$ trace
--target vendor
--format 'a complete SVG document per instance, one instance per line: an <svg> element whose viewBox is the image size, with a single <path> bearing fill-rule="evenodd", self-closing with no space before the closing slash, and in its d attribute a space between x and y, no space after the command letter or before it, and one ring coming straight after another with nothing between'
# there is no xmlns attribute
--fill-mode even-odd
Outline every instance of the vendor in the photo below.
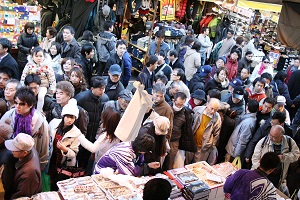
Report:
<svg viewBox="0 0 300 200"><path fill-rule="evenodd" d="M99 174L102 168L110 167L114 169L118 173L128 175L140 176L148 173L149 167L155 169L160 168L160 163L158 162L144 163L144 153L151 153L154 149L155 140L152 135L147 134L143 134L138 136L133 142L123 142L116 145L106 152L97 163L94 170L94 174Z"/></svg>

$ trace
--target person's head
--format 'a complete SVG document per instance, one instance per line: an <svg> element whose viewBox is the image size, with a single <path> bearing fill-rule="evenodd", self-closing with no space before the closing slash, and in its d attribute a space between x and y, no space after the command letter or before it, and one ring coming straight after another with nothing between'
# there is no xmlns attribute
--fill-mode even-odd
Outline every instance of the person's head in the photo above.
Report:
<svg viewBox="0 0 300 200"><path fill-rule="evenodd" d="M152 153L154 149L155 145L155 141L154 137L148 134L140 134L142 135L138 135L132 143L132 147L135 153L137 154Z"/></svg>
<svg viewBox="0 0 300 200"><path fill-rule="evenodd" d="M209 28L207 27L202 27L202 32L205 36L209 35Z"/></svg>
<svg viewBox="0 0 300 200"><path fill-rule="evenodd" d="M166 55L165 55L164 51L161 51L156 54L156 55L158 58L158 65L161 65L165 63L165 59Z"/></svg>
<svg viewBox="0 0 300 200"><path fill-rule="evenodd" d="M56 88L56 102L62 106L62 107L66 105L70 99L74 97L75 89L74 91L74 86L68 81L61 81L57 83Z"/></svg>
<svg viewBox="0 0 300 200"><path fill-rule="evenodd" d="M112 107L108 107L102 112L101 117L102 126L106 132L107 137L108 137L110 142L112 142L116 137L114 133L118 125L121 118L121 117L120 113L114 108Z"/></svg>
<svg viewBox="0 0 300 200"><path fill-rule="evenodd" d="M221 92L219 90L215 89L212 89L208 91L207 96L207 101L211 100L209 99L211 98L215 98L219 100L221 100Z"/></svg>
<svg viewBox="0 0 300 200"><path fill-rule="evenodd" d="M275 99L271 97L268 97L264 99L261 112L262 114L266 114L271 112L276 103L276 100Z"/></svg>
<svg viewBox="0 0 300 200"><path fill-rule="evenodd" d="M38 65L39 65L44 61L45 57L45 53L43 49L39 46L34 47L31 51L31 54L34 62Z"/></svg>
<svg viewBox="0 0 300 200"><path fill-rule="evenodd" d="M86 82L83 71L82 69L78 67L73 67L75 68L71 69L70 74L70 81L74 86L78 86L80 85L85 87L85 89L87 84Z"/></svg>
<svg viewBox="0 0 300 200"><path fill-rule="evenodd" d="M198 89L196 90L191 94L191 98L192 98L195 105L198 106L202 105L204 101L205 103L206 101L205 96L205 92L202 90Z"/></svg>
<svg viewBox="0 0 300 200"><path fill-rule="evenodd" d="M14 132L14 131L10 125L4 122L0 122L0 131L1 129L0 136L0 144L2 145L4 141L10 139L12 135Z"/></svg>
<svg viewBox="0 0 300 200"><path fill-rule="evenodd" d="M162 200L168 200L170 196L172 189L170 182L168 180L161 178L155 178L150 180L145 184L143 192L143 200L155 200L153 199Z"/></svg>
<svg viewBox="0 0 300 200"><path fill-rule="evenodd" d="M187 31L187 36L193 36L194 34L194 30L189 28Z"/></svg>
<svg viewBox="0 0 300 200"><path fill-rule="evenodd" d="M117 55L121 58L126 51L127 47L126 49L126 42L123 40L118 40L116 43L116 51Z"/></svg>
<svg viewBox="0 0 300 200"><path fill-rule="evenodd" d="M286 98L284 96L278 95L280 96L277 96L276 102L275 109L280 112L284 112L285 108L284 107L286 104Z"/></svg>
<svg viewBox="0 0 300 200"><path fill-rule="evenodd" d="M222 68L218 68L216 73L217 77L221 82L225 81L225 80L228 76L228 71L226 67L220 67Z"/></svg>
<svg viewBox="0 0 300 200"><path fill-rule="evenodd" d="M33 34L35 27L34 23L30 22L27 22L24 27L25 34L26 33L30 35Z"/></svg>
<svg viewBox="0 0 300 200"><path fill-rule="evenodd" d="M183 80L185 76L185 74L183 70L179 68L175 68L174 70L173 68L170 79L172 81L176 81L178 82Z"/></svg>
<svg viewBox="0 0 300 200"><path fill-rule="evenodd" d="M11 79L12 74L11 73L9 69L4 67L5 68L1 68L0 71L0 89L4 89L7 81L10 79Z"/></svg>
<svg viewBox="0 0 300 200"><path fill-rule="evenodd" d="M70 57L65 57L67 58L63 58L61 62L62 70L64 74L70 74L71 69L73 68L75 64L76 64L75 59L74 59Z"/></svg>
<svg viewBox="0 0 300 200"><path fill-rule="evenodd" d="M120 79L122 71L121 67L117 64L114 64L110 66L108 73L110 79L113 83L117 83Z"/></svg>
<svg viewBox="0 0 300 200"><path fill-rule="evenodd" d="M178 54L176 50L175 49L171 49L168 53L167 56L169 61L172 62L177 58L178 58Z"/></svg>
<svg viewBox="0 0 300 200"><path fill-rule="evenodd" d="M128 106L133 96L131 92L129 90L125 89L123 89L123 90L119 92L118 97L118 102L121 109L125 110Z"/></svg>
<svg viewBox="0 0 300 200"><path fill-rule="evenodd" d="M184 106L185 100L186 102L187 96L182 92L177 92L174 96L173 103L173 107L174 111L180 111Z"/></svg>
<svg viewBox="0 0 300 200"><path fill-rule="evenodd" d="M234 104L237 104L238 103L243 99L244 95L244 89L240 86L236 86L233 91L232 94L232 100Z"/></svg>
<svg viewBox="0 0 300 200"><path fill-rule="evenodd" d="M4 56L6 53L9 53L12 47L12 43L6 38L0 38L0 57Z"/></svg>
<svg viewBox="0 0 300 200"><path fill-rule="evenodd" d="M224 56L221 57L220 56L216 62L216 67L218 68L225 67L225 65L227 61L226 57Z"/></svg>
<svg viewBox="0 0 300 200"><path fill-rule="evenodd" d="M81 49L81 55L87 59L93 59L95 54L94 46L92 44L88 43L86 44L84 44Z"/></svg>
<svg viewBox="0 0 300 200"><path fill-rule="evenodd" d="M75 31L73 27L68 25L66 26L64 26L62 31L63 33L63 40L67 43L69 43L74 37Z"/></svg>
<svg viewBox="0 0 300 200"><path fill-rule="evenodd" d="M283 127L285 123L286 117L285 113L276 111L277 112L274 112L271 118L271 121L270 122L272 126L277 125L281 125Z"/></svg>
<svg viewBox="0 0 300 200"><path fill-rule="evenodd" d="M170 85L169 89L169 93L171 97L173 96L180 91L181 91L181 87L179 83L178 82L174 82L174 80Z"/></svg>
<svg viewBox="0 0 300 200"><path fill-rule="evenodd" d="M158 59L157 56L153 55L150 55L149 60L146 65L148 69L150 72L154 71L157 67L158 63Z"/></svg>
<svg viewBox="0 0 300 200"><path fill-rule="evenodd" d="M236 41L236 44L241 45L242 45L244 41L244 37L240 36L238 36L235 41Z"/></svg>
<svg viewBox="0 0 300 200"><path fill-rule="evenodd" d="M161 83L165 85L168 83L168 78L163 74L158 74L154 76L156 77L156 83Z"/></svg>
<svg viewBox="0 0 300 200"><path fill-rule="evenodd" d="M106 22L105 20L104 27L105 32L106 31L113 32L113 28L114 22L113 22L109 20L107 20Z"/></svg>
<svg viewBox="0 0 300 200"><path fill-rule="evenodd" d="M22 86L19 80L13 79L11 79L7 81L5 87L4 94L5 100L9 102L13 102L14 100L15 95L17 90L21 88Z"/></svg>
<svg viewBox="0 0 300 200"><path fill-rule="evenodd" d="M184 43L184 44L188 46L192 46L194 43L194 38L191 36L186 36Z"/></svg>
<svg viewBox="0 0 300 200"><path fill-rule="evenodd" d="M156 32L155 35L155 39L156 43L160 43L163 42L165 36L162 30L160 30Z"/></svg>
<svg viewBox="0 0 300 200"><path fill-rule="evenodd" d="M21 115L23 116L27 116L30 112L33 106L34 107L36 103L36 98L34 94L29 88L23 87L19 89L16 91L14 100L16 113Z"/></svg>
<svg viewBox="0 0 300 200"><path fill-rule="evenodd" d="M37 96L39 92L39 88L41 84L41 82L40 77L36 74L28 74L25 78L24 85L25 83L25 86L29 87L34 94L36 96Z"/></svg>
<svg viewBox="0 0 300 200"><path fill-rule="evenodd" d="M193 49L197 51L198 52L199 51L201 47L201 43L200 42L196 42L192 45L191 49Z"/></svg>
<svg viewBox="0 0 300 200"><path fill-rule="evenodd" d="M262 65L265 67L263 68L268 68L270 65L270 58L268 56L264 56L262 59Z"/></svg>
<svg viewBox="0 0 300 200"><path fill-rule="evenodd" d="M297 56L294 60L294 62L293 66L298 67L300 66L300 58L298 57ZM1 42L0 41L0 43L1 43Z"/></svg>
<svg viewBox="0 0 300 200"><path fill-rule="evenodd" d="M46 37L49 39L53 38L57 35L57 31L54 27L50 26L48 26L46 30Z"/></svg>
<svg viewBox="0 0 300 200"><path fill-rule="evenodd" d="M210 115L214 115L218 110L220 104L220 100L214 98L210 98L210 99L207 104L206 109L207 109L207 113Z"/></svg>
<svg viewBox="0 0 300 200"><path fill-rule="evenodd" d="M5 147L12 152L13 156L18 159L21 160L27 156L31 151L33 146L34 146L34 139L30 135L23 133L19 133L14 139L6 140L5 143Z"/></svg>
<svg viewBox="0 0 300 200"><path fill-rule="evenodd" d="M279 166L281 162L279 157L278 156L275 152L268 152L264 154L260 160L260 164L259 168L261 168L266 174L270 174L271 173Z"/></svg>
<svg viewBox="0 0 300 200"><path fill-rule="evenodd" d="M282 141L282 139L284 135L285 131L283 127L279 125L273 125L271 128L269 136L271 141L275 144L280 144Z"/></svg>
<svg viewBox="0 0 300 200"><path fill-rule="evenodd" d="M240 55L240 51L236 49L232 49L230 53L230 57L231 59L236 61L236 59L237 61Z"/></svg>
<svg viewBox="0 0 300 200"><path fill-rule="evenodd" d="M154 84L152 89L153 99L154 104L156 105L160 104L165 101L164 95L166 94L166 89L165 85L160 83L155 83L157 84Z"/></svg>
<svg viewBox="0 0 300 200"><path fill-rule="evenodd" d="M91 42L95 41L93 40L94 36L92 32L88 30L85 30L82 35L82 38L80 39L85 40Z"/></svg>
<svg viewBox="0 0 300 200"><path fill-rule="evenodd" d="M168 131L170 127L170 122L168 118L164 116L158 116L160 115L153 117L153 123L155 127L155 134L158 135L167 135Z"/></svg>
<svg viewBox="0 0 300 200"><path fill-rule="evenodd" d="M61 44L57 42L52 42L51 45L50 50L50 54L51 56L55 56L61 53Z"/></svg>
<svg viewBox="0 0 300 200"><path fill-rule="evenodd" d="M265 86L263 87L267 87L270 83L272 80L273 79L271 74L266 72L262 74L261 77L262 78L263 78L265 82Z"/></svg>
<svg viewBox="0 0 300 200"><path fill-rule="evenodd" d="M73 98L68 101L68 102L63 108L61 114L63 121L63 128L71 126L79 116L79 110L78 108L76 99Z"/></svg>
<svg viewBox="0 0 300 200"><path fill-rule="evenodd" d="M56 42L60 43L61 45L64 41L63 36L63 32L61 31L59 31L56 36L55 41Z"/></svg>
<svg viewBox="0 0 300 200"><path fill-rule="evenodd" d="M255 100L250 99L247 104L246 109L249 113L256 113L259 109L259 103Z"/></svg>
<svg viewBox="0 0 300 200"><path fill-rule="evenodd" d="M244 37L244 41L245 45L247 45L251 39L251 35L250 34L246 34Z"/></svg>
<svg viewBox="0 0 300 200"><path fill-rule="evenodd" d="M232 30L228 30L227 37L227 39L229 39L233 37L234 33L234 31Z"/></svg>
<svg viewBox="0 0 300 200"><path fill-rule="evenodd" d="M232 93L235 88L239 86L242 86L242 81L240 79L236 78L234 78L229 84L229 86L228 91Z"/></svg>
<svg viewBox="0 0 300 200"><path fill-rule="evenodd" d="M281 70L282 71L278 71L276 75L274 76L274 80L281 80L282 82L286 82L285 81L288 75L287 74L285 71Z"/></svg>
<svg viewBox="0 0 300 200"><path fill-rule="evenodd" d="M242 80L246 80L250 75L249 69L247 68L242 68L241 73L241 78Z"/></svg>
<svg viewBox="0 0 300 200"><path fill-rule="evenodd" d="M266 82L265 84L265 82L264 78L260 77L257 77L253 82L253 84L254 92L259 93L260 93L264 90Z"/></svg>
<svg viewBox="0 0 300 200"><path fill-rule="evenodd" d="M199 72L199 75L202 77L210 77L212 71L212 67L209 65L205 65L201 66L200 68L198 68L197 72Z"/></svg>
<svg viewBox="0 0 300 200"><path fill-rule="evenodd" d="M251 61L253 57L253 52L252 51L248 51L245 53L245 57L247 61Z"/></svg>
<svg viewBox="0 0 300 200"><path fill-rule="evenodd" d="M99 76L94 76L91 80L91 90L94 95L98 97L100 97L104 94L106 85L106 81L103 77Z"/></svg>

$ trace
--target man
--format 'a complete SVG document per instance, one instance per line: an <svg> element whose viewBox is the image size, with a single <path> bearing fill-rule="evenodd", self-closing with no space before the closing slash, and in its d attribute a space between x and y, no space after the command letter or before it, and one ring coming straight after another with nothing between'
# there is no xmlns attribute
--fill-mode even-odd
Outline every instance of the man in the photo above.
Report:
<svg viewBox="0 0 300 200"><path fill-rule="evenodd" d="M6 83L10 78L11 80L11 74L7 68L0 68L0 98L3 98L4 96L4 91Z"/></svg>
<svg viewBox="0 0 300 200"><path fill-rule="evenodd" d="M300 75L300 71L299 69L295 71L294 71L290 77L290 78L287 85L288 85L288 89L290 96L290 97L293 101L300 93L299 80ZM294 102L295 107L289 107L288 110L290 114L291 119L293 119L295 117L296 113L299 108L299 104L298 104Z"/></svg>
<svg viewBox="0 0 300 200"><path fill-rule="evenodd" d="M219 51L218 53L218 57L225 56L229 55L230 52L232 47L235 45L235 40L233 39L234 31L232 30L228 30L227 37L227 38L220 42L223 42L222 46Z"/></svg>
<svg viewBox="0 0 300 200"><path fill-rule="evenodd" d="M273 87L270 83L272 82L273 78L272 74L271 74L267 72L266 72L262 74L261 73L261 78L263 78L265 82L265 85L264 90L267 98L268 97L272 97L272 98L274 97L273 92Z"/></svg>
<svg viewBox="0 0 300 200"><path fill-rule="evenodd" d="M158 59L157 56L153 55L152 54L149 58L149 60L146 64L146 65L143 69L138 75L136 80L141 82L145 87L145 90L154 88L153 87L153 84L155 84L155 76L154 72L157 67L158 63Z"/></svg>
<svg viewBox="0 0 300 200"><path fill-rule="evenodd" d="M277 166L275 170L270 174L269 174L268 178L273 184L277 188L281 189L285 186L283 184L286 178L287 172L290 164L298 160L300 155L300 152L298 147L294 140L288 136L284 135L285 132L283 127L279 125L274 125L271 129L269 135L263 138L256 144L252 158L252 169L256 169L259 165L259 161L265 153L270 152L275 152L278 156L282 164Z"/></svg>
<svg viewBox="0 0 300 200"><path fill-rule="evenodd" d="M254 52L256 49L253 43L253 42L251 34L246 34L244 37L244 46L242 50L243 54L242 56L246 56L244 54L249 51Z"/></svg>
<svg viewBox="0 0 300 200"><path fill-rule="evenodd" d="M81 49L79 45L74 37L75 31L73 27L69 26L65 26L62 31L63 31L63 40L61 52L61 58L71 57L75 59L80 59L80 49Z"/></svg>
<svg viewBox="0 0 300 200"><path fill-rule="evenodd" d="M256 113L259 107L259 106L258 102L254 100L250 100L247 105L246 108L246 114L241 116L237 121L233 132L229 139L228 144L227 142L226 149L227 153L225 159L225 161L233 161L233 158L243 155L246 148L248 142L251 138L255 128L256 118Z"/></svg>
<svg viewBox="0 0 300 200"><path fill-rule="evenodd" d="M273 152L268 152L262 156L259 162L259 167L255 170L249 170L243 169L239 170L232 175L227 178L224 187L224 192L230 194L230 199L235 200L263 199L276 199L276 189L272 183L268 180L267 175L271 173L280 164L280 160L277 155Z"/></svg>
<svg viewBox="0 0 300 200"><path fill-rule="evenodd" d="M227 93L224 91L222 91L221 96L221 101L223 102L227 102L230 97L231 97L233 92L235 88L239 86L240 88L242 85L242 81L237 78L233 79L229 84L228 89L228 93Z"/></svg>
<svg viewBox="0 0 300 200"><path fill-rule="evenodd" d="M286 98L284 96L278 95L276 99L276 103L272 111L271 112L272 114L276 112L280 112L284 113L286 117L285 122L288 126L290 126L292 121L291 121L289 113L285 108L286 104Z"/></svg>
<svg viewBox="0 0 300 200"><path fill-rule="evenodd" d="M173 100L176 93L180 92L181 91L181 87L179 83L177 82L172 82L170 86L166 89L166 96L167 94L171 101L172 100ZM172 103L170 102L166 101L169 103Z"/></svg>
<svg viewBox="0 0 300 200"><path fill-rule="evenodd" d="M266 120L268 120L271 116L271 112L274 107L276 103L276 100L273 98L267 97L267 98L263 100L263 104L262 105L257 113L257 118L255 131L261 126L264 124L265 124Z"/></svg>
<svg viewBox="0 0 300 200"><path fill-rule="evenodd" d="M117 64L121 67L122 71L122 76L121 74L120 80L124 86L125 82L125 81L129 80L131 75L131 68L125 68L123 57L123 56L127 49L126 44L127 43L123 40L118 40L116 43L116 53L112 54L109 59L108 59L104 70L103 75L107 76L108 75L108 71L111 65L116 64Z"/></svg>
<svg viewBox="0 0 300 200"><path fill-rule="evenodd" d="M188 100L190 97L190 93L189 89L186 85L184 81L185 77L185 74L183 70L179 68L174 68L172 72L170 80L167 85L167 87L171 85L174 81L175 82L179 83L181 90L179 91L184 92L187 97Z"/></svg>
<svg viewBox="0 0 300 200"><path fill-rule="evenodd" d="M12 45L10 41L6 38L0 38L0 69L5 68L10 71L11 75L11 78L19 79L20 74L19 73L18 64L15 59L11 56L10 51L12 47Z"/></svg>
<svg viewBox="0 0 300 200"><path fill-rule="evenodd" d="M145 184L143 192L143 200L151 200L155 199L164 200L168 200L170 196L172 189L172 187L170 183L167 179L159 178L154 178L150 180Z"/></svg>
<svg viewBox="0 0 300 200"><path fill-rule="evenodd" d="M167 54L170 49L169 45L168 44L164 42L164 38L165 36L163 32L161 31L163 30L160 30L155 33L155 41L151 42L149 51L149 55L155 55L157 52L158 47L159 49L158 45L160 45L160 51L163 51L166 56ZM166 57L165 59L166 63L169 63L168 59Z"/></svg>
<svg viewBox="0 0 300 200"><path fill-rule="evenodd" d="M129 90L125 89L123 89L123 90L119 92L117 100L112 100L108 101L104 104L103 111L107 108L110 107L114 108L120 113L121 117L122 117L131 100L133 95L132 94Z"/></svg>
<svg viewBox="0 0 300 200"><path fill-rule="evenodd" d="M238 74L237 74L239 77L243 68L249 69L247 70L250 72L252 61L253 53L250 51L248 51L246 52L244 57L238 61Z"/></svg>
<svg viewBox="0 0 300 200"><path fill-rule="evenodd" d="M15 166L16 170L14 177L10 177L14 179L14 184L11 196L11 199L14 199L22 197L30 197L38 193L42 192L42 182L40 165L39 156L37 152L33 146L35 144L33 139L30 135L23 133L19 133L14 139L5 141L5 145L8 150L12 151L13 156L18 159L18 161Z"/></svg>
<svg viewBox="0 0 300 200"><path fill-rule="evenodd" d="M173 49L169 51L167 55L168 60L169 58L170 63L169 63L171 68L173 69L178 68L182 69L184 71L185 69L183 64L184 63L179 60L181 59L178 59L178 54L176 50L174 49Z"/></svg>
<svg viewBox="0 0 300 200"><path fill-rule="evenodd" d="M118 64L114 64L110 66L108 73L109 76L107 80L107 84L105 90L105 94L108 96L109 100L117 100L118 98L119 93L123 90L124 90L124 86L123 85L120 81L120 79L122 72L121 68Z"/></svg>
<svg viewBox="0 0 300 200"><path fill-rule="evenodd" d="M287 75L288 75L286 79L286 83L288 83L291 76L293 72L294 72L299 69L300 63L300 59L299 57L295 57L297 58L294 58L294 62L292 66L289 66L286 70Z"/></svg>
<svg viewBox="0 0 300 200"><path fill-rule="evenodd" d="M168 118L170 121L170 127L167 134L166 138L170 141L171 135L172 134L173 120L174 115L173 111L171 107L165 100L164 96L166 93L166 86L160 83L155 83L157 84L153 85L152 91L153 95L153 100L154 104L153 107L154 111L158 113L160 116L164 116Z"/></svg>
<svg viewBox="0 0 300 200"><path fill-rule="evenodd" d="M14 79L11 79L6 82L6 84L4 94L5 102L6 100L7 110L13 109L15 105L14 106L15 95L18 89L20 89L22 86L18 80Z"/></svg>
<svg viewBox="0 0 300 200"><path fill-rule="evenodd" d="M84 75L85 79L89 86L90 86L91 83L90 82L92 77L93 69L93 59L95 54L94 47L92 44L88 43L86 44L84 44L81 49L81 54L79 59L77 59L77 63L81 65Z"/></svg>
<svg viewBox="0 0 300 200"><path fill-rule="evenodd" d="M212 79L211 76L212 69L210 65L202 65L193 76L188 85L189 88L191 93L192 93L197 90L200 89L200 90L204 90L204 87L207 82L211 79Z"/></svg>
<svg viewBox="0 0 300 200"><path fill-rule="evenodd" d="M240 75L241 76L236 77L242 81L242 85L244 89L249 87L251 83L250 78L249 80L250 72L248 68L242 68Z"/></svg>
<svg viewBox="0 0 300 200"><path fill-rule="evenodd" d="M249 95L249 99L252 99L258 101L260 103L261 100L267 97L264 90L266 84L264 79L260 77L259 77L255 79L252 84L249 88L246 88L246 92L247 91Z"/></svg>
<svg viewBox="0 0 300 200"><path fill-rule="evenodd" d="M155 75L165 75L168 79L169 80L170 80L170 76L172 72L172 68L167 64L165 62L166 54L162 51L161 51L155 55L158 57L158 66L155 70Z"/></svg>
<svg viewBox="0 0 300 200"><path fill-rule="evenodd" d="M194 33L194 30L192 28L188 28L186 33L187 34L183 36L180 40L177 46L177 52L179 52L179 49L181 45L185 43L187 37L190 37L191 38L193 42L198 42L198 40Z"/></svg>
<svg viewBox="0 0 300 200"><path fill-rule="evenodd" d="M198 106L194 108L194 117L193 115L194 120L192 128L192 131L194 135L194 139L197 147L196 153L188 152L186 159L188 163L203 161L207 160L210 153L214 149L218 142L221 128L221 118L218 112L217 113L220 103L219 99L211 98L208 102L206 106Z"/></svg>
<svg viewBox="0 0 300 200"><path fill-rule="evenodd" d="M202 35L201 33L198 37L198 39L201 44L200 52L201 56L201 65L202 67L205 63L207 57L206 56L208 49L209 48L213 45L212 44L208 35L209 35L209 28L207 27L203 27L202 30Z"/></svg>

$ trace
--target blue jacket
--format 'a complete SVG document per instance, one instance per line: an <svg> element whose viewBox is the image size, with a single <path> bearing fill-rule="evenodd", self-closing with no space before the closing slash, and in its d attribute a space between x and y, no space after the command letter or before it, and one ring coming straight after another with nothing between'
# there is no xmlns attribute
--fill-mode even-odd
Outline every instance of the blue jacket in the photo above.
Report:
<svg viewBox="0 0 300 200"><path fill-rule="evenodd" d="M123 54L124 65L123 74L123 79L121 81L123 84L125 88L126 88L129 82L131 76L132 66L132 62L131 57L127 51Z"/></svg>

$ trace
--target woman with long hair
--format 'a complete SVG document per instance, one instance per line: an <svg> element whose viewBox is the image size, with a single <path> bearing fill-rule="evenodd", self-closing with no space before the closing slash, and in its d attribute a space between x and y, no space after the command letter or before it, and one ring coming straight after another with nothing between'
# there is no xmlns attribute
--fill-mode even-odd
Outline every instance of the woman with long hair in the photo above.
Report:
<svg viewBox="0 0 300 200"><path fill-rule="evenodd" d="M205 86L204 90L206 94L207 94L209 90L216 89L220 91L225 90L228 88L229 84L228 75L228 71L226 67L221 67L217 69L217 71L212 80L208 81L206 85Z"/></svg>
<svg viewBox="0 0 300 200"><path fill-rule="evenodd" d="M82 69L78 67L74 67L70 72L70 81L74 87L75 91L74 96L75 96L79 93L87 90L87 85Z"/></svg>
<svg viewBox="0 0 300 200"><path fill-rule="evenodd" d="M75 67L73 66L76 65L75 59L74 59L70 57L65 57L67 58L63 58L61 62L61 69L63 73L62 75L58 74L56 74L56 80L57 82L67 80L65 81L69 81L71 69Z"/></svg>

